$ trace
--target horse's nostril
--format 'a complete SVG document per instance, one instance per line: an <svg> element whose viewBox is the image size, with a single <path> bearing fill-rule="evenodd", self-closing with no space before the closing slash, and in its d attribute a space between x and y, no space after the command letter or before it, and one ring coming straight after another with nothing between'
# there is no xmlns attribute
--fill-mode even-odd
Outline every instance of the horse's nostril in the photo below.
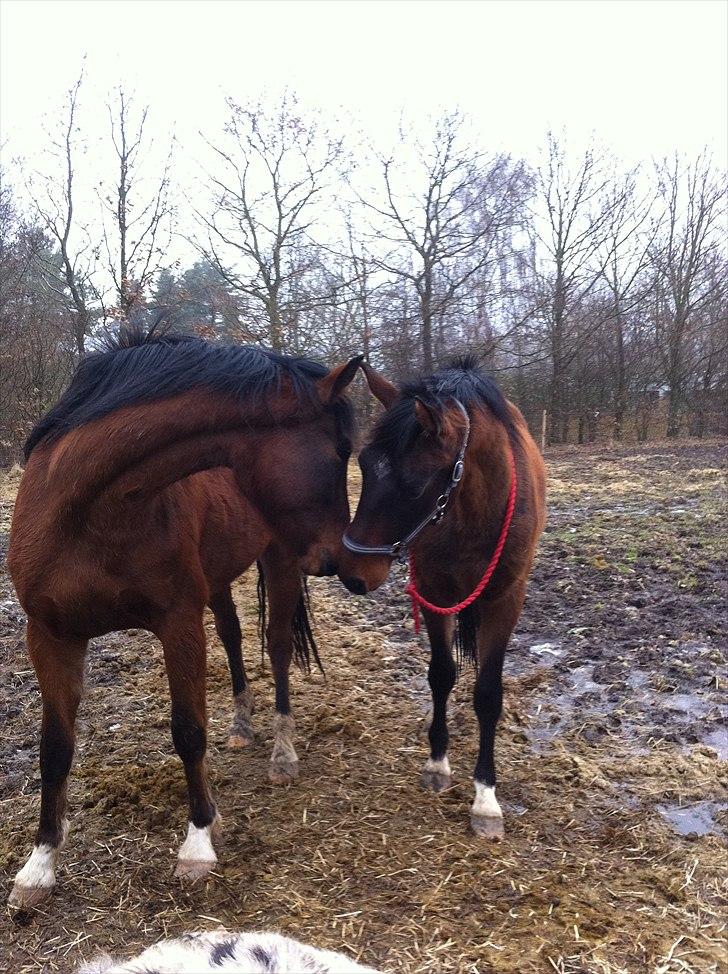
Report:
<svg viewBox="0 0 728 974"><path fill-rule="evenodd" d="M331 576L336 574L337 570L337 563L331 555L326 555L321 561L319 571L321 576Z"/></svg>
<svg viewBox="0 0 728 974"><path fill-rule="evenodd" d="M367 593L367 587L365 582L361 578L355 577L348 577L343 579L342 578L343 583L348 590L354 594L363 595Z"/></svg>

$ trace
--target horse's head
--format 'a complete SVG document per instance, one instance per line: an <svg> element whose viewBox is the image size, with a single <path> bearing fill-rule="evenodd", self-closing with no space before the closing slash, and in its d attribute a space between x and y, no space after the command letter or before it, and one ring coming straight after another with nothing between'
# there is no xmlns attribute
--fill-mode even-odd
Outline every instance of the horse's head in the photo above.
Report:
<svg viewBox="0 0 728 974"><path fill-rule="evenodd" d="M361 355L335 368L315 382L316 408L310 410L311 403L301 402L300 414L266 431L253 479L254 501L280 541L299 555L303 572L314 575L332 575L336 573L341 552L341 537L351 521L347 491L347 467L352 448L353 412L343 393L352 380L361 361Z"/></svg>
<svg viewBox="0 0 728 974"><path fill-rule="evenodd" d="M398 555L404 542L436 512L439 500L452 488L454 469L464 445L469 420L456 408L444 408L441 403L422 397L402 395L395 386L368 366L362 366L372 393L387 408L359 459L363 479L361 496L353 522L347 532L346 545L340 560L339 576L346 587L356 594L364 594L379 587L386 580L393 558Z"/></svg>

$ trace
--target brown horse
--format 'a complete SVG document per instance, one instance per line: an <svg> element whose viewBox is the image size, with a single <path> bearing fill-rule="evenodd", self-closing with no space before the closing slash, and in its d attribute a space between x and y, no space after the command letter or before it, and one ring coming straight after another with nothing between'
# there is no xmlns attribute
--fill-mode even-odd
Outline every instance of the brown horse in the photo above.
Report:
<svg viewBox="0 0 728 974"><path fill-rule="evenodd" d="M229 583L259 557L267 580L270 605L268 647L276 679L276 739L272 761L272 778L289 781L296 771L287 677L298 623L298 648L305 653L306 620L299 573L333 574L336 570L342 532L350 521L345 477L353 427L352 410L343 393L356 371L359 358L328 372L320 364L248 347L213 345L201 340L166 336L123 340L116 349L91 356L81 364L68 391L32 432L26 447L27 464L15 505L8 562L21 604L28 615L27 642L42 694L40 823L33 853L17 875L10 902L21 907L39 902L55 884L54 866L66 833L66 786L74 749L74 723L81 696L86 649L90 637L129 627L148 629L161 639L171 695L171 727L174 746L183 762L189 791L189 833L178 854L177 875L191 879L207 873L217 861L210 836L217 817L205 770L206 735L204 606L210 605L230 662L236 710L231 736L238 745L250 737L250 702L240 648L240 632Z"/></svg>
<svg viewBox="0 0 728 974"><path fill-rule="evenodd" d="M387 409L359 457L364 482L358 510L343 542L348 550L340 560L339 577L352 592L362 594L377 588L387 577L393 557L409 548L419 593L435 607L453 607L474 593L498 545L509 506L514 458L517 475L511 519L500 560L485 591L459 614L457 641L462 653L475 659L478 669L473 705L480 725L480 749L474 775L475 799L470 815L475 834L496 839L503 835L503 816L495 795L494 739L502 704L502 667L507 644L521 611L536 545L545 521L545 472L543 462L517 407L506 401L492 381L467 359L400 390L368 367L363 365L371 390ZM438 792L452 781L448 758L447 701L458 674L452 651L455 633L454 616L423 609L431 648L429 675L434 711L429 731L430 757L424 768L423 785Z"/></svg>

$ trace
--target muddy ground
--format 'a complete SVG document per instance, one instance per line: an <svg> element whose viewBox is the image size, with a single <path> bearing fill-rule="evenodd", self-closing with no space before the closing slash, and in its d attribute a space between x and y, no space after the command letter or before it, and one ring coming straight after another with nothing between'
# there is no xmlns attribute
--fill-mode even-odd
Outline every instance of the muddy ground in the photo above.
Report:
<svg viewBox="0 0 728 974"><path fill-rule="evenodd" d="M728 744L725 651L727 576L725 442L559 451L547 457L550 473L550 514L527 601L506 665L507 691L497 753L508 838L498 846L484 845L467 831L476 740L469 700L474 675L462 673L451 708L451 758L456 784L438 798L419 789L428 703L426 645L413 636L400 575L372 598L356 599L330 580L313 583L319 639L329 679L293 677L302 778L291 788L275 788L265 778L271 742L272 681L258 661L251 579L236 588L257 704L257 743L247 752L225 749L229 704L224 656L210 621L210 774L225 824L215 876L186 890L171 877L185 827L184 775L171 747L161 648L143 632L113 634L93 644L71 791L71 836L58 872L59 890L38 915L0 916L0 972L68 971L99 948L126 953L189 928L275 928L321 946L340 949L391 972L655 972L717 972L724 962ZM37 687L23 647L23 618L5 573L0 576L0 869L6 888L30 848L38 814L37 728L40 712ZM3 510L0 531L7 532L16 483L7 475L0 485Z"/></svg>

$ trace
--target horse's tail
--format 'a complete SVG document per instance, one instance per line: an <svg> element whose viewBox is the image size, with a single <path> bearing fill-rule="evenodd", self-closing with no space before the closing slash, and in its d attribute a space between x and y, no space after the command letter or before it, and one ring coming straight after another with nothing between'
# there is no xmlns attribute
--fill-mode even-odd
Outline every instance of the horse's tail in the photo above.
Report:
<svg viewBox="0 0 728 974"><path fill-rule="evenodd" d="M264 663L265 658L267 627L267 595L264 571L261 562L257 560L256 564L258 573L257 586L258 616L258 632L261 649L261 663Z"/></svg>
<svg viewBox="0 0 728 974"><path fill-rule="evenodd" d="M319 671L325 676L311 622L313 616L306 577L301 575L301 591L292 622L293 636L293 658L297 666L308 675L311 671L311 655ZM267 612L267 600L264 570L259 561L257 565L258 571L257 596L258 600L258 629L261 646L261 658L264 658L266 646Z"/></svg>
<svg viewBox="0 0 728 974"><path fill-rule="evenodd" d="M458 613L454 642L459 673L466 663L472 665L477 669L478 664L477 649L477 633L479 616L477 607L475 603Z"/></svg>

